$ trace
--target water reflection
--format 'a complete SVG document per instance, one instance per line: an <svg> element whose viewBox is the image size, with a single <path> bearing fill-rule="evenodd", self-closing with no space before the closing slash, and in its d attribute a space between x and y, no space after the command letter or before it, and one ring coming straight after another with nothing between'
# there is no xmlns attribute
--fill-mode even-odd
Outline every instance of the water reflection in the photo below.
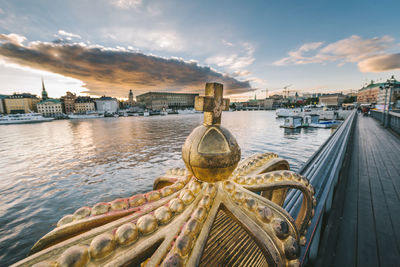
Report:
<svg viewBox="0 0 400 267"><path fill-rule="evenodd" d="M284 128L284 134L285 136L298 135L300 134L302 129L300 128L291 129L287 128Z"/></svg>
<svg viewBox="0 0 400 267"><path fill-rule="evenodd" d="M90 206L96 203L147 191L151 189L153 180L170 168L184 166L181 156L181 148L186 138L193 128L202 122L202 114L175 115L152 117L136 117L108 118L88 120L69 120L38 124L0 126L0 266L6 266L26 256L31 246L42 236L47 233L64 214L73 212L78 208L86 205ZM236 138L242 150L242 156L246 157L254 153L268 151L275 152L289 161L294 170L298 169L330 135L330 131L325 129L302 129L298 132L290 133L278 127L284 122L275 118L274 112L260 111L251 112L224 112L222 126L229 128Z"/></svg>

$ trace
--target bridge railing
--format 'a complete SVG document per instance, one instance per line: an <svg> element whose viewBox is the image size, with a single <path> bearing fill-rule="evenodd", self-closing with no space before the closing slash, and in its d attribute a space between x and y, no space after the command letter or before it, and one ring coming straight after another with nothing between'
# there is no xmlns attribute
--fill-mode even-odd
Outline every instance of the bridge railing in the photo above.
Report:
<svg viewBox="0 0 400 267"><path fill-rule="evenodd" d="M331 207L335 187L337 183L350 136L354 128L356 117L355 109L347 118L303 166L298 172L309 179L315 190L315 195L317 202L315 209L315 214L308 229L306 236L307 242L302 252L300 259L302 265L308 262L312 262L317 257L323 219L326 213L328 213ZM293 190L288 193L284 207L292 216L296 217L301 207L302 199L302 195L299 191Z"/></svg>
<svg viewBox="0 0 400 267"><path fill-rule="evenodd" d="M390 128L397 133L400 134L400 113L390 111L388 114L388 127ZM385 115L382 111L375 110L371 110L371 117L375 118L376 119L382 123L384 123Z"/></svg>

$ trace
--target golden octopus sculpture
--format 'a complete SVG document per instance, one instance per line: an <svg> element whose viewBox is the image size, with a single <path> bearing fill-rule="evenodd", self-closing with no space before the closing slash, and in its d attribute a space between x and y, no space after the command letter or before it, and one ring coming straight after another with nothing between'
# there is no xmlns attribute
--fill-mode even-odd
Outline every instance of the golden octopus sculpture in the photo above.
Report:
<svg viewBox="0 0 400 267"><path fill-rule="evenodd" d="M83 207L60 219L56 228L40 239L31 249L31 255L13 266L66 266L70 267L87 266L299 266L300 245L305 243L306 230L313 215L315 204L314 191L307 179L289 170L288 162L272 153L256 154L240 162L240 148L232 134L226 129L220 126L222 111L229 108L229 100L223 98L223 85L216 83L206 83L206 96L196 97L195 108L204 111L204 124L194 129L187 139L181 152L187 169L171 169L163 176L155 179L153 191L126 198L120 198L108 203L98 203L92 207ZM296 218L292 218L282 207L288 189L300 190L303 195L301 208Z"/></svg>

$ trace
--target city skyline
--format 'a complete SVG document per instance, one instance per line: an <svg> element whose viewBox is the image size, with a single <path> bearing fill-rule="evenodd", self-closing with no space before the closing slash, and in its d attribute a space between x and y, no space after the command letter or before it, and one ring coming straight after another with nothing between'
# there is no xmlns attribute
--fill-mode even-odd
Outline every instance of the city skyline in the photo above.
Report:
<svg viewBox="0 0 400 267"><path fill-rule="evenodd" d="M382 1L378 4L372 1L339 1L331 2L311 1L297 5L287 1L258 1L251 4L241 3L232 4L194 1L183 4L174 1L104 0L105 1L65 2L41 1L34 4L28 1L0 1L0 94L11 94L15 92L26 92L40 95L40 77L44 77L50 96L58 98L67 91L95 96L108 95L124 99L131 88L136 95L149 91L188 92L201 92L205 82L215 81L224 83L228 95L264 96L266 87L271 92L282 91L283 87L291 85L290 89L300 92L327 92L357 90L371 80L385 80L392 75L400 76L399 30L396 23L396 9L400 4L389 1Z"/></svg>

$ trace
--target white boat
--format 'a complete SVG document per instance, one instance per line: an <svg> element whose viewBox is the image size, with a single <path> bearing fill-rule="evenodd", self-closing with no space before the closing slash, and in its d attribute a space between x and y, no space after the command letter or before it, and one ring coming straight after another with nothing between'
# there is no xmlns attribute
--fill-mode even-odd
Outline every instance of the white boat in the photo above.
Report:
<svg viewBox="0 0 400 267"><path fill-rule="evenodd" d="M300 116L305 117L303 116L312 115L319 115L319 114L322 110L321 108L317 108L306 107L302 108L286 109L277 109L276 112L276 116L279 117L283 117Z"/></svg>
<svg viewBox="0 0 400 267"><path fill-rule="evenodd" d="M150 114L148 111L144 111L143 114L143 116L147 117L151 115Z"/></svg>
<svg viewBox="0 0 400 267"><path fill-rule="evenodd" d="M331 128L339 125L340 123L340 121L321 121L317 123L312 123L309 125L310 127L321 128Z"/></svg>
<svg viewBox="0 0 400 267"><path fill-rule="evenodd" d="M300 116L302 112L303 111L299 108L295 108L297 109L277 109L276 112L276 116L279 117L283 117Z"/></svg>
<svg viewBox="0 0 400 267"><path fill-rule="evenodd" d="M310 126L312 124L317 124L319 121L319 115L315 114L311 114L313 115L305 115L303 118L303 126L306 127Z"/></svg>
<svg viewBox="0 0 400 267"><path fill-rule="evenodd" d="M87 113L85 114L72 114L68 115L68 118L73 119L86 119L99 118L103 118L104 116L104 114L102 113Z"/></svg>
<svg viewBox="0 0 400 267"><path fill-rule="evenodd" d="M12 114L0 117L0 125L11 124L18 124L33 123L46 122L54 120L54 118L48 118L44 117L39 113L26 113L24 114Z"/></svg>
<svg viewBox="0 0 400 267"><path fill-rule="evenodd" d="M186 109L182 110L177 110L178 114L188 114L201 113L201 111L198 111L194 109Z"/></svg>

